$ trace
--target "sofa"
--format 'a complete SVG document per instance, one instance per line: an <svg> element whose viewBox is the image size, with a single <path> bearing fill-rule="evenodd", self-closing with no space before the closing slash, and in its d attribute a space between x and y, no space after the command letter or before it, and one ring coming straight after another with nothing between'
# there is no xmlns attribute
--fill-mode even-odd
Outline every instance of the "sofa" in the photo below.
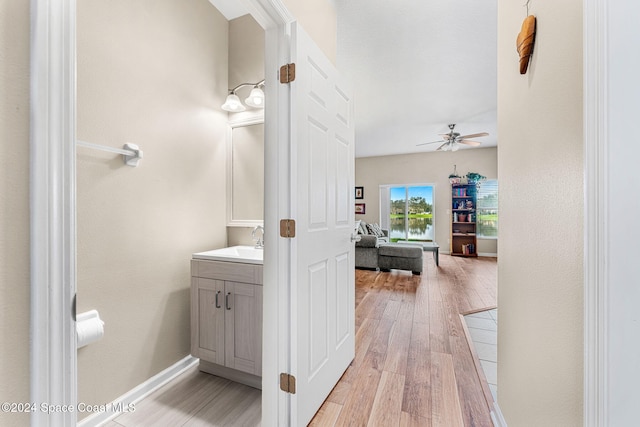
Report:
<svg viewBox="0 0 640 427"><path fill-rule="evenodd" d="M380 229L380 232L375 233L376 228L372 225L371 227L363 221L357 221L356 228L357 232L360 237L360 241L356 242L355 247L355 268L378 269L378 248L380 244L389 243L388 230Z"/></svg>
<svg viewBox="0 0 640 427"><path fill-rule="evenodd" d="M420 244L402 243L390 243L388 230L384 230L375 224L367 224L362 221L356 221L356 229L361 239L355 243L355 268L389 271L391 269L411 270L413 274L419 275L423 270L422 246Z"/></svg>

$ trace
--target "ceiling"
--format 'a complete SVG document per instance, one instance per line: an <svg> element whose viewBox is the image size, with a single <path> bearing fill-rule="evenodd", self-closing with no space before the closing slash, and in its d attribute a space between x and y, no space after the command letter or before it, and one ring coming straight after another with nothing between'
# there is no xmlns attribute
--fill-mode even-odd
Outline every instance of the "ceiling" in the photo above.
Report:
<svg viewBox="0 0 640 427"><path fill-rule="evenodd" d="M356 157L432 151L442 144L419 146L415 144L440 140L438 134L449 132L447 124L456 123L456 131L465 134L488 132L489 137L479 138L483 147L496 146L497 140L497 0L403 0L392 2L385 0L335 0L338 22L337 67L355 86L356 120Z"/></svg>
<svg viewBox="0 0 640 427"><path fill-rule="evenodd" d="M449 132L448 123L456 123L456 131L463 135L488 131L489 137L478 138L483 147L497 146L497 0L400 0L392 2L385 0L333 0L337 14L337 67L355 88L356 157L364 157L433 151L441 145L437 143L420 146L415 144L441 140L438 134ZM229 19L242 15L242 10L226 10L240 3L226 0L209 0ZM462 145L460 149L472 149Z"/></svg>

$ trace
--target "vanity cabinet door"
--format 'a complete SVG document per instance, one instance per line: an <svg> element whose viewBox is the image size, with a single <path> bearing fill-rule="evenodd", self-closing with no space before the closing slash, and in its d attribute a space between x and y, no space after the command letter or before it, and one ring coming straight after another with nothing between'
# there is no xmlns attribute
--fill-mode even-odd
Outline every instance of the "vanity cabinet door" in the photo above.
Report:
<svg viewBox="0 0 640 427"><path fill-rule="evenodd" d="M225 316L225 366L241 371L260 376L262 369L262 286L250 284L226 281L225 286L225 302L224 306Z"/></svg>
<svg viewBox="0 0 640 427"><path fill-rule="evenodd" d="M225 318L224 299L225 281L193 277L192 282L191 309L191 352L193 356L213 363L224 364L225 358Z"/></svg>

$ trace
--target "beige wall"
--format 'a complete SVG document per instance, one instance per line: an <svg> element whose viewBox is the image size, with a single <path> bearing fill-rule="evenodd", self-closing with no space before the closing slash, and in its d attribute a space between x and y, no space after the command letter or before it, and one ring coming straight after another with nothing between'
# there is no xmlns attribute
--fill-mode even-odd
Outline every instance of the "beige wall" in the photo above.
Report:
<svg viewBox="0 0 640 427"><path fill-rule="evenodd" d="M336 63L337 41L337 20L335 8L331 0L282 0L287 8L325 54L334 64Z"/></svg>
<svg viewBox="0 0 640 427"><path fill-rule="evenodd" d="M538 18L535 52L526 75L519 75L515 43L524 15L520 2L498 0L498 132L501 140L498 156L500 191L499 197L500 209L499 286L499 364L498 368L499 404L510 427L527 426L582 426L583 318L583 244L582 55L582 1L532 2L530 12Z"/></svg>
<svg viewBox="0 0 640 427"><path fill-rule="evenodd" d="M436 235L435 239L444 252L449 252L449 226L451 195L448 177L453 171L455 164L459 175L463 175L469 172L476 172L493 179L497 178L497 148L482 148L470 150L460 150L456 152L437 152L361 158L356 159L355 176L355 186L364 186L364 199L356 202L364 202L366 206L366 215L356 215L356 220L362 219L368 222L380 223L379 190L380 185L399 184L414 184L425 183L434 185L435 204L434 221ZM497 254L497 241L480 239L478 243L478 253Z"/></svg>
<svg viewBox="0 0 640 427"><path fill-rule="evenodd" d="M265 43L265 34L262 28L251 15L246 15L229 21L229 62L228 66L229 82L229 88L232 88L239 84L247 82L257 82L265 78L265 67L264 63ZM239 90L238 94L242 101L250 92L251 87L246 87ZM248 113L260 111L254 109L248 108Z"/></svg>
<svg viewBox="0 0 640 427"><path fill-rule="evenodd" d="M0 328L0 402L29 402L29 296L30 292L29 273L29 30L29 1L0 0L0 99L0 226ZM0 413L0 426L23 426L28 424L28 414Z"/></svg>
<svg viewBox="0 0 640 427"><path fill-rule="evenodd" d="M78 3L77 57L78 61L78 139L116 147L127 141L139 144L145 155L138 168L125 167L120 156L83 148L78 148L77 167L78 248L78 312L96 308L105 322L105 335L102 340L79 350L78 359L79 401L94 404L108 403L190 353L189 317L190 255L195 252L226 245L225 146L227 114L220 109L227 91L228 21L205 0L143 0L135 2L124 0L84 0Z"/></svg>

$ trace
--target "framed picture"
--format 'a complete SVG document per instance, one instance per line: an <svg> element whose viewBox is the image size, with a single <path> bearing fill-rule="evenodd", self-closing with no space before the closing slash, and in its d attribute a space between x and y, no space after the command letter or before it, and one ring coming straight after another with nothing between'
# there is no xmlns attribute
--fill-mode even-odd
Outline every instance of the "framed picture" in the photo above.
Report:
<svg viewBox="0 0 640 427"><path fill-rule="evenodd" d="M355 206L355 213L358 214L365 214L365 203L356 203Z"/></svg>
<svg viewBox="0 0 640 427"><path fill-rule="evenodd" d="M364 197L364 187L355 187L355 199L363 199Z"/></svg>

